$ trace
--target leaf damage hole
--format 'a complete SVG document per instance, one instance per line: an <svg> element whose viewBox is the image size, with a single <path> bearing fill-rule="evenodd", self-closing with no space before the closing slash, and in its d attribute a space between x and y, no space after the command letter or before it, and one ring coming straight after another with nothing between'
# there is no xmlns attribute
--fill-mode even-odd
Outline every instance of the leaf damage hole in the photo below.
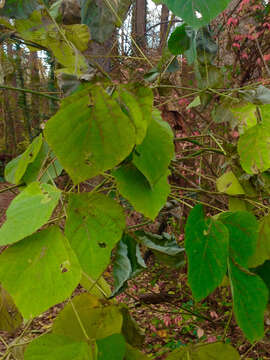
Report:
<svg viewBox="0 0 270 360"><path fill-rule="evenodd" d="M108 245L104 242L99 242L98 245L102 248L106 248L107 246Z"/></svg>

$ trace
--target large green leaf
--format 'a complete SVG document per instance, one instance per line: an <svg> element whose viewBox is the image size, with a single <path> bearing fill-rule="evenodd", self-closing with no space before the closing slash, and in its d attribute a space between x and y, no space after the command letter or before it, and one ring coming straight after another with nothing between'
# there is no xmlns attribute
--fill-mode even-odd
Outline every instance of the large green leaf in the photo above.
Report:
<svg viewBox="0 0 270 360"><path fill-rule="evenodd" d="M32 234L48 221L61 196L61 191L53 186L46 184L41 184L37 182L33 182L22 191L11 203L6 213L7 219L0 229L0 246L14 243Z"/></svg>
<svg viewBox="0 0 270 360"><path fill-rule="evenodd" d="M122 291L126 286L128 280L137 275L146 267L145 263L141 255L139 246L133 238L126 233L122 238L117 247L116 252L115 259L113 265L114 287L114 291L112 297Z"/></svg>
<svg viewBox="0 0 270 360"><path fill-rule="evenodd" d="M232 171L229 171L224 174L220 177L218 178L216 183L218 191L225 193L229 195L238 195L245 194L244 190L237 178Z"/></svg>
<svg viewBox="0 0 270 360"><path fill-rule="evenodd" d="M251 267L254 268L264 263L266 259L267 260L270 260L270 215L266 216L260 220L259 227L258 239L255 252L251 257L248 264L250 268Z"/></svg>
<svg viewBox="0 0 270 360"><path fill-rule="evenodd" d="M0 8L0 16L4 16L14 18L21 19L25 19L39 6L39 2L36 0L5 0L5 4L3 8Z"/></svg>
<svg viewBox="0 0 270 360"><path fill-rule="evenodd" d="M185 264L185 248L179 247L173 234L171 235L167 233L163 233L162 235L159 235L143 231L136 231L135 234L137 241L153 251L157 260L165 264L174 268L179 268Z"/></svg>
<svg viewBox="0 0 270 360"><path fill-rule="evenodd" d="M24 354L24 360L93 360L92 353L89 346L86 342L79 342L71 341L70 338L61 335L49 334L45 334L35 339L28 345Z"/></svg>
<svg viewBox="0 0 270 360"><path fill-rule="evenodd" d="M121 334L114 334L110 336L97 341L98 351L98 360L123 360L125 355L126 349L126 344L124 338Z"/></svg>
<svg viewBox="0 0 270 360"><path fill-rule="evenodd" d="M167 174L165 175L151 188L147 180L140 171L139 172L133 164L127 164L122 166L113 173L116 179L118 189L123 196L131 203L135 210L142 213L146 216L152 219L155 219L161 209L165 204L168 196L170 192L170 187L167 178Z"/></svg>
<svg viewBox="0 0 270 360"><path fill-rule="evenodd" d="M202 205L196 205L191 211L188 218L185 230L185 244L188 260L188 280L192 290L195 299L199 301L209 295L222 281L227 269L227 260L229 245L229 234L227 229L222 223L211 218L205 219Z"/></svg>
<svg viewBox="0 0 270 360"><path fill-rule="evenodd" d="M190 345L186 347L183 347L172 352L166 359L167 360L226 360L240 360L240 356L237 352L231 345L222 343L220 342L216 342L218 343L206 344Z"/></svg>
<svg viewBox="0 0 270 360"><path fill-rule="evenodd" d="M240 136L238 143L238 151L240 158L240 162L243 169L249 174L256 174L264 171L270 168L270 145L269 147L270 139L270 123L262 122L246 130L244 134Z"/></svg>
<svg viewBox="0 0 270 360"><path fill-rule="evenodd" d="M112 335L121 333L122 325L122 316L119 307L116 305L99 301L99 299L89 294L84 293L72 299L58 315L53 326L53 333L66 336L76 341L86 341L86 335L91 339L102 339ZM81 323L83 326L85 331L82 330ZM78 320L79 317L80 323Z"/></svg>
<svg viewBox="0 0 270 360"><path fill-rule="evenodd" d="M31 165L35 160L42 146L42 135L40 135L31 143L25 151L25 152L9 162L6 167L5 170L5 179L9 182L15 184L19 184L21 181L29 165Z"/></svg>
<svg viewBox="0 0 270 360"><path fill-rule="evenodd" d="M208 24L221 12L226 9L231 0L178 0L162 0L160 1L168 6L168 7L174 14L182 19L194 28L197 29L203 26Z"/></svg>
<svg viewBox="0 0 270 360"><path fill-rule="evenodd" d="M57 157L74 182L78 183L88 178L93 177L103 171L110 169L125 159L131 152L135 144L135 129L131 121L128 116L124 114L119 104L106 93L102 87L94 87L91 93L93 106L89 106L89 96L83 94L82 98L66 106L62 109L52 118L48 122L45 129L46 138L49 144L54 151Z"/></svg>
<svg viewBox="0 0 270 360"><path fill-rule="evenodd" d="M228 228L230 237L230 255L234 260L236 262L247 269L249 260L253 255L255 251L257 243L258 233L258 223L254 215L248 212L243 211L233 212L227 212L223 213L219 216L219 220Z"/></svg>
<svg viewBox="0 0 270 360"><path fill-rule="evenodd" d="M125 227L125 217L122 208L113 200L102 194L81 193L83 194L71 194L69 200L65 233L70 242L71 246L77 255L83 270L93 279L97 279L107 267L110 261L111 252L116 243L121 239L122 233Z"/></svg>
<svg viewBox="0 0 270 360"><path fill-rule="evenodd" d="M229 262L229 271L234 307L234 312L238 325L240 326L248 340L252 342L259 340L264 336L264 313L268 300L268 290L262 279L258 276L240 267L232 261Z"/></svg>
<svg viewBox="0 0 270 360"><path fill-rule="evenodd" d="M149 182L151 186L154 186L167 171L170 163L174 155L174 145L173 138L174 138L172 130L166 122L156 116L149 125L146 136L141 145L137 145L137 146L133 156L133 163L142 174L146 177Z"/></svg>
<svg viewBox="0 0 270 360"><path fill-rule="evenodd" d="M6 292L4 288L0 285L0 331L6 331L12 333L22 324L23 320L23 319L12 299L10 295Z"/></svg>
<svg viewBox="0 0 270 360"><path fill-rule="evenodd" d="M37 316L50 307L65 300L72 292L79 283L81 276L81 270L77 260L66 239L57 227L52 227L41 231L29 237L10 247L0 255L0 281L13 298L15 303L25 318L29 318Z"/></svg>

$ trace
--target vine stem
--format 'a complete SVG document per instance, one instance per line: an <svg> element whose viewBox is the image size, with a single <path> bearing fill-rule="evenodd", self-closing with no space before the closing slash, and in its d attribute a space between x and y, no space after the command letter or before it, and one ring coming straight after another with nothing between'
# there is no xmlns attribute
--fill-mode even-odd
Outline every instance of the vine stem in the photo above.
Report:
<svg viewBox="0 0 270 360"><path fill-rule="evenodd" d="M38 91L27 89L15 87L4 85L0 85L0 89L10 90L22 92L26 93L30 93L35 95L45 97L56 101L60 101L61 99L57 97L52 96Z"/></svg>

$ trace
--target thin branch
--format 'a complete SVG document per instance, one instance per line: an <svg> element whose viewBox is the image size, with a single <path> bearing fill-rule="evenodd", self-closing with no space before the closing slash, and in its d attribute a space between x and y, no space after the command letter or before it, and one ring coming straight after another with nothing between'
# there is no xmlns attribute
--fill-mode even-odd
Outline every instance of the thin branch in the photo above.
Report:
<svg viewBox="0 0 270 360"><path fill-rule="evenodd" d="M2 89L16 91L27 93L30 93L39 96L45 97L56 101L60 101L61 99L57 97L52 96L41 92L28 89L19 88L5 85L0 85L0 89Z"/></svg>

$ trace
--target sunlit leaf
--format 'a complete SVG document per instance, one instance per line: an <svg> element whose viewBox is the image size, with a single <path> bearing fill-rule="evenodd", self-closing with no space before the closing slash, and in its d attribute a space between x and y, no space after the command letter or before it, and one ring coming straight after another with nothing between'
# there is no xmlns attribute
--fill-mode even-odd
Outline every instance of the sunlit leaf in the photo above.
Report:
<svg viewBox="0 0 270 360"><path fill-rule="evenodd" d="M26 238L18 243L10 247L0 255L0 281L13 298L15 303L22 314L27 319L37 316L50 307L65 300L72 292L79 283L81 276L81 270L77 260L67 241L60 231L57 227L51 227Z"/></svg>
<svg viewBox="0 0 270 360"><path fill-rule="evenodd" d="M232 171L228 171L230 172L227 172L217 179L216 185L219 192L225 193L229 195L238 195L245 194L244 190L241 185L237 178Z"/></svg>
<svg viewBox="0 0 270 360"><path fill-rule="evenodd" d="M101 172L112 168L121 162L129 155L133 148L135 143L135 129L131 121L128 116L124 114L119 104L113 99L100 87L95 87L91 93L93 106L89 106L90 101L89 96L83 94L82 98L66 106L47 122L45 130L46 139L64 168L70 175L74 182L78 183L88 178L93 177Z"/></svg>
<svg viewBox="0 0 270 360"><path fill-rule="evenodd" d="M49 334L45 334L33 340L27 347L24 356L24 360L91 360L93 359L91 350L89 345L85 342L79 342L71 341L70 338L61 335Z"/></svg>
<svg viewBox="0 0 270 360"><path fill-rule="evenodd" d="M33 182L28 186L18 195L14 198L6 212L7 219L0 229L0 246L3 245L14 243L32 234L48 221L61 196L61 191L53 186L46 184L41 184L37 182Z"/></svg>
<svg viewBox="0 0 270 360"><path fill-rule="evenodd" d="M77 255L83 270L91 277L95 280L99 277L109 264L112 250L116 244L121 238L125 225L125 217L122 208L113 200L102 194L80 193L82 194L71 194L69 200L65 233L70 242L72 248Z"/></svg>
<svg viewBox="0 0 270 360"><path fill-rule="evenodd" d="M270 128L269 124L262 122L246 130L244 134L240 136L238 143L238 151L240 158L240 162L243 169L249 174L256 174L264 171L270 168Z"/></svg>
<svg viewBox="0 0 270 360"><path fill-rule="evenodd" d="M73 298L60 313L56 319L53 326L53 333L66 336L76 341L86 341L86 335L91 339L101 339L112 335L121 333L122 325L122 316L120 310L117 305L113 305L109 303L105 304L103 299L103 303L97 298L92 295L84 293ZM83 331L78 319L79 318L85 331Z"/></svg>

